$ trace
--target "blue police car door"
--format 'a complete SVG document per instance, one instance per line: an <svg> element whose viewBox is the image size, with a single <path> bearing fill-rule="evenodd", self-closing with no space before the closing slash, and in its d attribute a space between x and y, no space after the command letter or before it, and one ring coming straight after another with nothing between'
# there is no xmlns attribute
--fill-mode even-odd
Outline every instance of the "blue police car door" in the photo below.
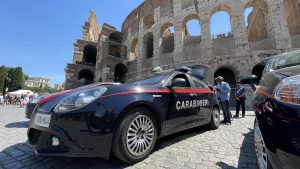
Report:
<svg viewBox="0 0 300 169"><path fill-rule="evenodd" d="M198 115L197 111L195 111L195 107L193 107L193 100L195 100L196 95L192 92L192 88L190 79L184 74L177 74L171 79L173 80L176 78L182 78L186 80L186 82L187 86L183 87L174 87L170 89L170 92L168 102L168 115L166 125L167 130L175 131L175 130L187 128L197 125Z"/></svg>

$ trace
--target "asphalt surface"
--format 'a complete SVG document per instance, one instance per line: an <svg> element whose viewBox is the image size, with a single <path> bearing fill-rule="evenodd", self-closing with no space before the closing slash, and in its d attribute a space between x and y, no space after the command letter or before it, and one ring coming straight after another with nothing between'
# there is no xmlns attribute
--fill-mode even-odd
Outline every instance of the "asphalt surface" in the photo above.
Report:
<svg viewBox="0 0 300 169"><path fill-rule="evenodd" d="M141 162L131 166L123 163L113 157L108 161L98 158L76 158L54 157L36 157L33 151L25 145L27 138L27 128L29 120L24 118L24 109L16 106L0 106L0 169L16 169L20 168L45 169L50 168L59 169L61 168L66 169L70 168L81 169L108 168L164 168L181 169L185 168L214 169L218 168L225 169L233 169L237 168L252 169L257 169L253 140L253 134L254 112L247 112L246 118L235 119L231 125L223 125L217 130L210 130L205 127L199 127L186 131L158 140L155 150L148 158Z"/></svg>

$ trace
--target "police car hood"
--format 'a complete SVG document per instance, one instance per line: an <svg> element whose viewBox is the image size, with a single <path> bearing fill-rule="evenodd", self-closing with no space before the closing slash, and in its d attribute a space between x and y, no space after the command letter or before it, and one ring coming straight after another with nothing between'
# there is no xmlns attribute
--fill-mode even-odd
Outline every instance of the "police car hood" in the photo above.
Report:
<svg viewBox="0 0 300 169"><path fill-rule="evenodd" d="M88 87L83 87L65 91L53 94L48 96L41 100L38 104L38 110L44 112L51 112L54 107L65 99L75 94L89 90L95 88L106 88L106 92L100 97L105 96L116 95L121 93L132 92L137 92L141 93L146 90L149 91L147 90L158 89L156 88L160 85L148 85L130 84L110 83L104 83L100 84L96 85L91 85Z"/></svg>

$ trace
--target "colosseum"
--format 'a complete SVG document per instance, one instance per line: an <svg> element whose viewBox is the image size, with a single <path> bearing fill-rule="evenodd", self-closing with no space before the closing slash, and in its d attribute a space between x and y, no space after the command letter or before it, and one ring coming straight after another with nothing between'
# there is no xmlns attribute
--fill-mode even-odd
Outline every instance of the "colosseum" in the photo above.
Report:
<svg viewBox="0 0 300 169"><path fill-rule="evenodd" d="M115 27L105 23L100 28L95 14L91 11L87 22L83 25L83 38L74 42L74 51L73 62L66 67L66 88L70 89L84 84L88 84L93 82L110 81L124 82L129 79L142 76L150 72L156 67L161 66L164 70L180 66L185 66L201 64L211 66L208 82L213 83L214 77L221 75L234 87L235 82L241 77L252 73L260 76L263 68L262 60L271 56L288 51L300 49L300 0L146 0L128 15L123 23L121 31L117 31ZM230 17L230 23L231 31L227 34L212 36L211 31L211 16L220 11L225 11ZM191 20L198 20L201 32L200 36L191 36L186 24ZM250 7L254 8L247 18L247 24L244 16L245 10Z"/></svg>

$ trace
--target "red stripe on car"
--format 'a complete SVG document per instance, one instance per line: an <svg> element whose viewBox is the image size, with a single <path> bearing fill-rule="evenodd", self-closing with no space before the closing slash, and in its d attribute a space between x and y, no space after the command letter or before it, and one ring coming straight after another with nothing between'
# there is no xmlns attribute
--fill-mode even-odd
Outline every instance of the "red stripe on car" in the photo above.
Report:
<svg viewBox="0 0 300 169"><path fill-rule="evenodd" d="M213 92L209 89L175 89L173 90L164 89L160 90L144 90L140 91L138 90L123 92L117 93L106 95L105 95L99 98L104 98L120 95L136 94L141 93L189 93L206 94L212 94Z"/></svg>
<svg viewBox="0 0 300 169"><path fill-rule="evenodd" d="M258 89L255 91L269 98L273 98L273 96L261 90Z"/></svg>

